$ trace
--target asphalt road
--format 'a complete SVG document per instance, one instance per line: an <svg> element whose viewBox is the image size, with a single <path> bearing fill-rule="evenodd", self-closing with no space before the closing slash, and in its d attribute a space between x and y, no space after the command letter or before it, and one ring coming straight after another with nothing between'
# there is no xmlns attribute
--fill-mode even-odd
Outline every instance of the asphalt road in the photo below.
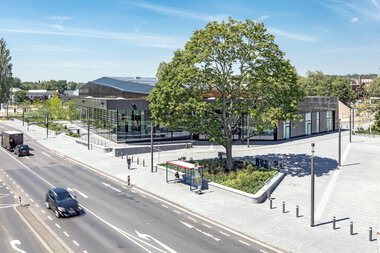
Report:
<svg viewBox="0 0 380 253"><path fill-rule="evenodd" d="M8 185L0 179L0 238L1 252L39 252L43 253L48 251L39 239L27 225L22 217L16 209L18 205L18 201Z"/></svg>
<svg viewBox="0 0 380 253"><path fill-rule="evenodd" d="M33 149L31 157L16 157L11 153L1 148L0 153L1 164L0 177L8 184L12 184L22 197L22 204L30 204L29 208L41 221L47 225L52 233L60 239L67 249L77 252L165 252L171 253L178 252L272 252L259 245L254 244L243 235L239 236L211 222L205 220L182 209L139 190L122 186L113 181L96 174L89 169L72 161L68 158L51 152L32 140L25 138L28 145ZM44 196L48 189L55 186L65 187L75 195L86 212L82 215L74 217L57 219L52 211L44 208ZM42 252L37 250L30 250L27 252ZM4 213L0 213L1 218Z"/></svg>

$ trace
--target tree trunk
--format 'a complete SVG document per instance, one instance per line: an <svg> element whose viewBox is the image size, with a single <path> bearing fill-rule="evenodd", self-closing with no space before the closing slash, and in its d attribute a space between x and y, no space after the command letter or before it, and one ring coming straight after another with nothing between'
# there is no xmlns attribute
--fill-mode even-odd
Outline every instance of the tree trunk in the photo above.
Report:
<svg viewBox="0 0 380 253"><path fill-rule="evenodd" d="M229 171L233 169L232 154L232 141L229 141L225 147L224 145L226 152L227 171L228 169Z"/></svg>

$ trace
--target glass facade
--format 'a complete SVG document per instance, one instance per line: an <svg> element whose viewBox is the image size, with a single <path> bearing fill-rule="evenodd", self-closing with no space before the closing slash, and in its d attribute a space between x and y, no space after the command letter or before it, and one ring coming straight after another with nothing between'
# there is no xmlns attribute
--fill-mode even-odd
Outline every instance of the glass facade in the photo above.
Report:
<svg viewBox="0 0 380 253"><path fill-rule="evenodd" d="M320 131L320 112L316 112L316 133L319 133Z"/></svg>
<svg viewBox="0 0 380 253"><path fill-rule="evenodd" d="M326 131L330 131L334 130L333 125L334 120L333 115L333 111L327 111L326 114L326 120L327 126L325 127L327 127Z"/></svg>
<svg viewBox="0 0 380 253"><path fill-rule="evenodd" d="M305 134L307 135L311 135L312 133L312 124L311 113L305 113Z"/></svg>

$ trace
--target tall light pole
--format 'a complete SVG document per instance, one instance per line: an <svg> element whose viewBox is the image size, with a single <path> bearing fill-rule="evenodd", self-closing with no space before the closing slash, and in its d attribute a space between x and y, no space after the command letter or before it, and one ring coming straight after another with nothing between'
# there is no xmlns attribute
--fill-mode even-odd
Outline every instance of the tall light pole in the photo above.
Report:
<svg viewBox="0 0 380 253"><path fill-rule="evenodd" d="M352 116L351 110L350 108L349 123L349 141L351 144L352 140L352 122L351 124Z"/></svg>
<svg viewBox="0 0 380 253"><path fill-rule="evenodd" d="M151 118L151 127L150 125L151 129L151 170L152 174L154 172L153 169L153 163L154 165L153 160L153 121Z"/></svg>
<svg viewBox="0 0 380 253"><path fill-rule="evenodd" d="M338 143L339 141L338 148L338 166L341 167L341 121L340 119L338 120L339 124L339 138Z"/></svg>
<svg viewBox="0 0 380 253"><path fill-rule="evenodd" d="M311 143L311 223L311 227L314 227L314 211L315 193L315 179L314 162L314 151L315 143Z"/></svg>
<svg viewBox="0 0 380 253"><path fill-rule="evenodd" d="M49 113L47 109L46 114L45 122L46 126L46 138L48 138L48 131L49 123L48 121L49 117Z"/></svg>
<svg viewBox="0 0 380 253"><path fill-rule="evenodd" d="M250 116L249 118L249 113L247 116L247 145L248 149L250 146L250 142L249 144L250 138L249 134L250 135L249 120Z"/></svg>

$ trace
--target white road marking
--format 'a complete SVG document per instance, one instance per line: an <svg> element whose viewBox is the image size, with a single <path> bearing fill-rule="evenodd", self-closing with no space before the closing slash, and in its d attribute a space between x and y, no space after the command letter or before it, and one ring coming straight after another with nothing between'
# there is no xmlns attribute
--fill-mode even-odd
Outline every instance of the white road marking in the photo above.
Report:
<svg viewBox="0 0 380 253"><path fill-rule="evenodd" d="M30 197L29 196L26 192L25 195L26 197Z"/></svg>
<svg viewBox="0 0 380 253"><path fill-rule="evenodd" d="M17 183L16 186L17 188L21 188L20 187Z"/></svg>
<svg viewBox="0 0 380 253"><path fill-rule="evenodd" d="M141 197L146 198L146 196L141 194L140 195Z"/></svg>
<svg viewBox="0 0 380 253"><path fill-rule="evenodd" d="M14 195L13 197L16 199L17 199L17 196Z"/></svg>
<svg viewBox="0 0 380 253"><path fill-rule="evenodd" d="M30 158L26 156L26 157L23 158L28 159Z"/></svg>
<svg viewBox="0 0 380 253"><path fill-rule="evenodd" d="M248 246L249 246L251 245L241 240L238 240L239 242Z"/></svg>
<svg viewBox="0 0 380 253"><path fill-rule="evenodd" d="M59 228L61 228L61 226L59 224L55 223L55 226Z"/></svg>
<svg viewBox="0 0 380 253"><path fill-rule="evenodd" d="M122 192L118 189L113 187L109 184L104 182L101 182L103 185L112 189L119 193Z"/></svg>
<svg viewBox="0 0 380 253"><path fill-rule="evenodd" d="M73 242L75 245L79 247L80 246L79 243L74 240L73 241Z"/></svg>
<svg viewBox="0 0 380 253"><path fill-rule="evenodd" d="M88 253L85 249L83 252L84 253Z"/></svg>
<svg viewBox="0 0 380 253"><path fill-rule="evenodd" d="M201 224L206 227L210 228L212 227L204 223Z"/></svg>
<svg viewBox="0 0 380 253"><path fill-rule="evenodd" d="M219 231L220 233L228 237L230 237L230 235L221 231Z"/></svg>
<svg viewBox="0 0 380 253"><path fill-rule="evenodd" d="M41 212L45 214L47 213L45 211L41 209Z"/></svg>
<svg viewBox="0 0 380 253"><path fill-rule="evenodd" d="M13 194L12 190L11 192L10 190L10 194Z"/></svg>
<svg viewBox="0 0 380 253"><path fill-rule="evenodd" d="M178 214L180 214L182 213L176 210L174 210L172 211Z"/></svg>
<svg viewBox="0 0 380 253"><path fill-rule="evenodd" d="M21 192L24 192L23 188L22 190L21 188Z"/></svg>
<svg viewBox="0 0 380 253"><path fill-rule="evenodd" d="M213 235L203 231L197 228L195 228L197 231L207 236L212 238L216 241L220 241L220 239L213 236Z"/></svg>
<svg viewBox="0 0 380 253"><path fill-rule="evenodd" d="M38 208L41 207L37 204L34 205Z"/></svg>
<svg viewBox="0 0 380 253"><path fill-rule="evenodd" d="M69 187L67 187L68 191L72 191L70 192L74 191L81 195L82 197L87 198L89 197L85 194L81 192L76 189L73 189Z"/></svg>
<svg viewBox="0 0 380 253"><path fill-rule="evenodd" d="M16 245L21 245L21 242L18 240L12 240L11 239L10 244L14 250L15 249L17 252L26 253L26 251L24 251L18 248Z"/></svg>
<svg viewBox="0 0 380 253"><path fill-rule="evenodd" d="M9 187L6 187L7 190L9 190Z"/></svg>
<svg viewBox="0 0 380 253"><path fill-rule="evenodd" d="M328 201L330 197L332 191L335 185L341 170L341 169L334 171L332 176L323 195L319 204L316 210L316 214L315 216L316 220L320 220L321 217ZM342 157L342 165L343 163L343 162L346 158L350 149L351 145L352 144L348 143L346 148Z"/></svg>
<svg viewBox="0 0 380 253"><path fill-rule="evenodd" d="M9 175L7 173L6 176L7 177L9 178Z"/></svg>
<svg viewBox="0 0 380 253"><path fill-rule="evenodd" d="M16 182L12 181L13 184L16 185Z"/></svg>
<svg viewBox="0 0 380 253"><path fill-rule="evenodd" d="M48 219L52 221L54 219L50 216L48 216Z"/></svg>
<svg viewBox="0 0 380 253"><path fill-rule="evenodd" d="M49 157L50 157L52 156L44 152L41 153Z"/></svg>
<svg viewBox="0 0 380 253"><path fill-rule="evenodd" d="M67 237L71 236L65 231L62 233L64 233L66 237Z"/></svg>
<svg viewBox="0 0 380 253"><path fill-rule="evenodd" d="M147 234L143 234L138 232L139 231L135 231L139 237L149 241L151 240L155 242L166 250L170 253L176 253L178 252L174 250L168 246L151 236Z"/></svg>
<svg viewBox="0 0 380 253"><path fill-rule="evenodd" d="M132 190L131 191L131 192L136 193L138 193L136 191Z"/></svg>
<svg viewBox="0 0 380 253"><path fill-rule="evenodd" d="M260 249L260 252L267 253L269 253L267 251L263 250Z"/></svg>
<svg viewBox="0 0 380 253"><path fill-rule="evenodd" d="M189 216L186 217L194 222L197 222L197 220Z"/></svg>
<svg viewBox="0 0 380 253"><path fill-rule="evenodd" d="M179 219L180 222L189 228L194 228L194 226L185 222L184 222L180 220Z"/></svg>
<svg viewBox="0 0 380 253"><path fill-rule="evenodd" d="M162 207L167 208L168 208L168 206L161 204Z"/></svg>
<svg viewBox="0 0 380 253"><path fill-rule="evenodd" d="M30 201L33 202L34 202L34 200L30 198Z"/></svg>

